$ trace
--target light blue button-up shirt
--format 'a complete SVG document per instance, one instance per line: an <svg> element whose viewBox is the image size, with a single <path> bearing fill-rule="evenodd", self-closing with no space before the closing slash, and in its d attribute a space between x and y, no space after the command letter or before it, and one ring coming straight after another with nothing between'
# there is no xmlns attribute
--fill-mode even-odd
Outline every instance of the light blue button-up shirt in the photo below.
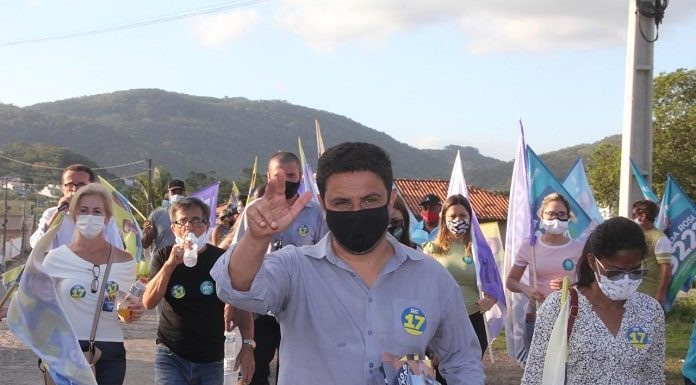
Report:
<svg viewBox="0 0 696 385"><path fill-rule="evenodd" d="M411 241L421 246L430 241L434 241L436 238L439 231L439 226L437 226L429 232L425 229L425 225L424 221L419 221L416 225L414 229L411 233Z"/></svg>
<svg viewBox="0 0 696 385"><path fill-rule="evenodd" d="M390 235L386 236L395 251L371 289L343 260L336 256L331 246L333 238L329 232L317 245L299 247L289 246L267 255L248 292L232 290L228 269L232 248L221 257L211 271L221 300L255 313L273 312L280 323L281 332L279 385L303 384L316 385L336 384L345 385L363 385L375 383L381 378L382 353L387 352L400 356L407 354L424 354L429 345L441 357L440 370L449 385L468 384L484 384L480 347L466 311L460 289L449 272L433 259L413 249L403 246Z"/></svg>

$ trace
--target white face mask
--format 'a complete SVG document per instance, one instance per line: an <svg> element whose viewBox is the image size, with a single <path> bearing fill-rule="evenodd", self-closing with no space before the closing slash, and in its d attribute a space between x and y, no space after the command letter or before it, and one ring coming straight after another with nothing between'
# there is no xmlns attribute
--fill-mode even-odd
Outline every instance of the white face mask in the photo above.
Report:
<svg viewBox="0 0 696 385"><path fill-rule="evenodd" d="M569 222L567 221L562 221L558 219L548 220L545 219L541 221L541 227L547 232L551 234L564 234L568 230Z"/></svg>
<svg viewBox="0 0 696 385"><path fill-rule="evenodd" d="M105 216L85 215L78 215L75 225L78 230L82 236L88 239L93 239L97 236L104 230L105 226Z"/></svg>
<svg viewBox="0 0 696 385"><path fill-rule="evenodd" d="M208 242L210 237L207 231L205 231L200 237L196 237L194 233L190 232L195 239L196 239L195 243L197 246L198 250L201 250ZM184 244L185 240L185 239L176 236L176 243L179 244ZM189 235L187 233L185 236Z"/></svg>
<svg viewBox="0 0 696 385"><path fill-rule="evenodd" d="M169 206L173 205L175 203L180 200L184 198L184 196L182 195L172 194L174 195L170 195L169 200L170 205Z"/></svg>
<svg viewBox="0 0 696 385"><path fill-rule="evenodd" d="M598 284L605 296L612 300L625 300L632 294L636 292L643 279L631 280L626 273L619 281L612 281L605 276L599 273L599 269L596 259L595 267L596 269L595 274Z"/></svg>

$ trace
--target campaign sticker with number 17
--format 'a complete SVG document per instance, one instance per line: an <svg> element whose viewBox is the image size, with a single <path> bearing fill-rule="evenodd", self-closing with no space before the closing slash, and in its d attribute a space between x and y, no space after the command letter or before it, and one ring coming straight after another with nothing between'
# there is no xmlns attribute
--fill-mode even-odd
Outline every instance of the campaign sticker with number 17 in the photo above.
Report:
<svg viewBox="0 0 696 385"><path fill-rule="evenodd" d="M401 322L403 327L406 332L412 335L416 336L420 335L425 331L427 324L427 319L424 313L421 309L414 307L409 307L404 309L401 315Z"/></svg>
<svg viewBox="0 0 696 385"><path fill-rule="evenodd" d="M626 337L628 341L634 348L639 349L644 349L647 345L651 343L647 332L640 326L634 326L629 328L626 334Z"/></svg>

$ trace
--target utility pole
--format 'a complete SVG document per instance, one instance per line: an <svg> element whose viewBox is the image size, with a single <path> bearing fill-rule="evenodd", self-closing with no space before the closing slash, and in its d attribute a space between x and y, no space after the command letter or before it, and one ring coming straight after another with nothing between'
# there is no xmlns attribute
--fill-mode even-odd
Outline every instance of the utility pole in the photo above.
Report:
<svg viewBox="0 0 696 385"><path fill-rule="evenodd" d="M643 198L640 188L632 175L630 163L632 159L648 182L652 183L652 153L653 147L652 124L652 99L654 43L657 39L656 32L667 4L664 0L629 0L629 9L627 42L622 143L619 204L619 215L631 218L632 210L632 203Z"/></svg>
<svg viewBox="0 0 696 385"><path fill-rule="evenodd" d="M26 221L26 212L28 196L28 190L29 189L25 190L24 199L22 210L22 217L21 234L20 255L19 257L21 262L21 258L25 256L25 252L27 249L26 244L27 238L26 234L27 230Z"/></svg>
<svg viewBox="0 0 696 385"><path fill-rule="evenodd" d="M8 183L7 179L4 179L4 208L2 226L2 263L0 272L6 272L6 253L7 231L7 216L8 206L7 202L8 196L8 188L7 183Z"/></svg>
<svg viewBox="0 0 696 385"><path fill-rule="evenodd" d="M152 197L152 159L148 157L147 161L148 169L148 178L147 193L147 197L146 214L149 218L150 209L155 206L153 206Z"/></svg>

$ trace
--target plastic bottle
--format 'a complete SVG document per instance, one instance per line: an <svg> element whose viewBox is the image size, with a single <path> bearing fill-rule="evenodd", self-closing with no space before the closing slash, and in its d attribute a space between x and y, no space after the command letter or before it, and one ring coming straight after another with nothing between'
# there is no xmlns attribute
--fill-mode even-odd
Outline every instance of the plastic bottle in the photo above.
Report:
<svg viewBox="0 0 696 385"><path fill-rule="evenodd" d="M236 334L234 330L225 332L224 354L224 358L223 362L224 366L223 372L224 374L224 385L236 385L238 380L239 370L235 371L234 367L236 363L236 354L237 356L236 347Z"/></svg>
<svg viewBox="0 0 696 385"><path fill-rule="evenodd" d="M145 288L145 284L139 280L136 280L131 286L128 293L123 297L119 300L117 312L119 316L125 321L130 321L131 315L130 304L135 301L140 301L144 292Z"/></svg>
<svg viewBox="0 0 696 385"><path fill-rule="evenodd" d="M183 259L184 265L188 267L194 267L197 263L198 254L198 250L197 239L193 232L189 232L185 237L185 241L189 241L192 249L185 248Z"/></svg>

